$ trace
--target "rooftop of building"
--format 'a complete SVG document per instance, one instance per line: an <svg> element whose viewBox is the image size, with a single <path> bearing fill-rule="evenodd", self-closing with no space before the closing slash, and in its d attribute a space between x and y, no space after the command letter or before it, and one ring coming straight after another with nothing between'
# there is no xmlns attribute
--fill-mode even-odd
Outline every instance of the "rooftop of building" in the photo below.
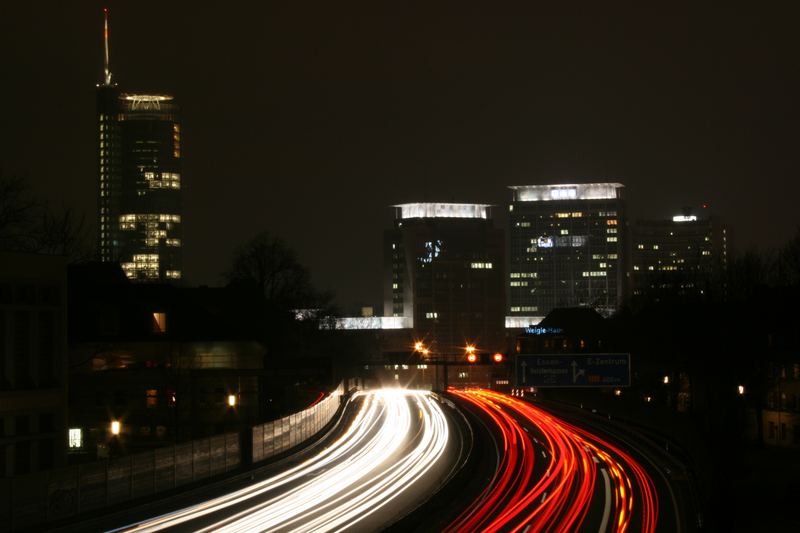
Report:
<svg viewBox="0 0 800 533"><path fill-rule="evenodd" d="M614 199L619 198L623 184L615 182L602 182L598 183L578 183L535 185L528 185L508 186L513 192L514 201L526 202L545 201L586 200Z"/></svg>
<svg viewBox="0 0 800 533"><path fill-rule="evenodd" d="M490 205L486 204L456 203L408 203L404 204L393 205L396 211L395 218L400 219L429 218L449 218L472 219L490 219Z"/></svg>

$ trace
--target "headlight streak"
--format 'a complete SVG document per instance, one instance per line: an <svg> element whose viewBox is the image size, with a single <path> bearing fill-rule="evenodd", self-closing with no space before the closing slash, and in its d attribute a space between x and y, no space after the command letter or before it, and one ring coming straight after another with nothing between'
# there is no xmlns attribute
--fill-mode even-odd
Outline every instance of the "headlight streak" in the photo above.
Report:
<svg viewBox="0 0 800 533"><path fill-rule="evenodd" d="M452 391L482 410L498 428L502 439L502 448L498 471L482 494L445 531L539 531L543 530L574 531L589 526L584 523L596 491L607 507L603 517L609 531L621 532L630 529L634 510L638 512L636 524L641 524L641 531L649 533L655 531L658 517L658 503L653 482L637 461L616 446L597 436L553 416L529 403L489 390ZM543 446L544 474L533 476L535 462L538 458L534 443ZM531 436L513 414L536 427L544 438L544 442ZM602 492L605 482L597 479L601 473L610 481L611 491ZM613 508L613 519L607 520L607 512ZM598 482L602 491L594 490Z"/></svg>
<svg viewBox="0 0 800 533"><path fill-rule="evenodd" d="M397 389L384 389L357 394L365 399L353 422L341 437L318 455L287 471L229 494L124 528L130 531L154 531L174 527L243 502L253 502L247 509L222 519L200 531L250 531L259 530L310 531L338 531L350 527L374 513L415 483L441 458L449 438L447 421L441 408L428 392Z"/></svg>

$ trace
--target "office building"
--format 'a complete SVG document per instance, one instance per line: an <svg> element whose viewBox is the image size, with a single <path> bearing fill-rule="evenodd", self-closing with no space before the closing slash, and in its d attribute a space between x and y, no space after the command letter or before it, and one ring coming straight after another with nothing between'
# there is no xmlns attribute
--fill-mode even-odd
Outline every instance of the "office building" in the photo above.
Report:
<svg viewBox="0 0 800 533"><path fill-rule="evenodd" d="M681 214L665 220L638 220L631 226L631 279L633 296L648 296L658 298L665 296L708 296L713 294L724 297L726 290L726 274L729 248L728 229L719 217L694 215L690 209Z"/></svg>
<svg viewBox="0 0 800 533"><path fill-rule="evenodd" d="M135 281L161 282L181 279L183 273L181 248L182 244L181 169L181 127L177 106L172 96L161 94L132 94L122 92L112 80L109 64L108 18L106 13L104 37L105 51L105 73L103 82L97 88L98 160L98 249L100 261L119 262L128 278Z"/></svg>
<svg viewBox="0 0 800 533"><path fill-rule="evenodd" d="M394 228L386 231L384 243L384 315L402 321L412 328L414 338L424 342L433 355L442 356L462 354L466 344L474 344L479 351L503 350L504 346L504 238L502 229L494 228L489 205L446 203L414 203L395 206Z"/></svg>
<svg viewBox="0 0 800 533"><path fill-rule="evenodd" d="M512 186L513 199L509 207L508 323L536 324L554 308L567 307L592 307L605 317L616 312L624 297L626 276L624 265L625 220L625 206L622 195L623 185L619 183L588 183L584 184L567 184Z"/></svg>

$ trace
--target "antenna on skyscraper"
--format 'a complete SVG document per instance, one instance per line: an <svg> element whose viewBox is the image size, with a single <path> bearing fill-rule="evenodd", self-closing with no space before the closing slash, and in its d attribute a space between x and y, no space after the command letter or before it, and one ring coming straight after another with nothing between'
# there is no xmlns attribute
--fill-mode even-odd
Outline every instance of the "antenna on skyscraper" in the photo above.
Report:
<svg viewBox="0 0 800 533"><path fill-rule="evenodd" d="M111 85L111 79L112 75L110 70L109 57L109 37L108 14L108 8L103 8L104 14L104 49L105 53L104 60L104 83L107 87Z"/></svg>

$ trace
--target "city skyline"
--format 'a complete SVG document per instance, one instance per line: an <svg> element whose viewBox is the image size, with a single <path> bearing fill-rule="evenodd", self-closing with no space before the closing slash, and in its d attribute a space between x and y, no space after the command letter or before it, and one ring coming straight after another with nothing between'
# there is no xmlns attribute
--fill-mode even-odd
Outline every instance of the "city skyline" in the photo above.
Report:
<svg viewBox="0 0 800 533"><path fill-rule="evenodd" d="M391 217L391 205L407 201L481 202L503 206L510 200L504 186L579 181L620 181L626 185L630 218L668 218L684 206L707 202L730 222L738 251L781 245L797 230L791 199L798 194L790 145L797 106L789 97L798 80L783 59L788 38L782 20L729 11L716 23L705 13L633 21L634 15L604 16L596 23L525 11L515 20L495 14L461 13L450 21L444 8L433 8L418 22L413 12L376 7L355 17L324 12L324 5L311 17L290 7L254 6L246 18L170 5L159 9L160 17L146 16L147 9L111 4L116 81L137 90L161 90L180 97L185 117L184 141L194 156L183 164L193 184L186 192L186 280L192 284L218 284L237 243L265 228L293 244L320 287L334 290L345 306L380 301L381 229ZM91 216L94 203L92 89L102 64L101 3L53 7L36 17L26 6L4 6L4 20L14 20L3 36L18 83L3 88L4 100L19 103L10 112L4 173L26 175L54 203L63 202ZM55 146L47 158L34 157L40 145ZM530 56L531 70L509 69ZM323 222L334 215L342 218L334 229ZM342 254L334 236L347 232ZM714 57L716 72L704 67Z"/></svg>

